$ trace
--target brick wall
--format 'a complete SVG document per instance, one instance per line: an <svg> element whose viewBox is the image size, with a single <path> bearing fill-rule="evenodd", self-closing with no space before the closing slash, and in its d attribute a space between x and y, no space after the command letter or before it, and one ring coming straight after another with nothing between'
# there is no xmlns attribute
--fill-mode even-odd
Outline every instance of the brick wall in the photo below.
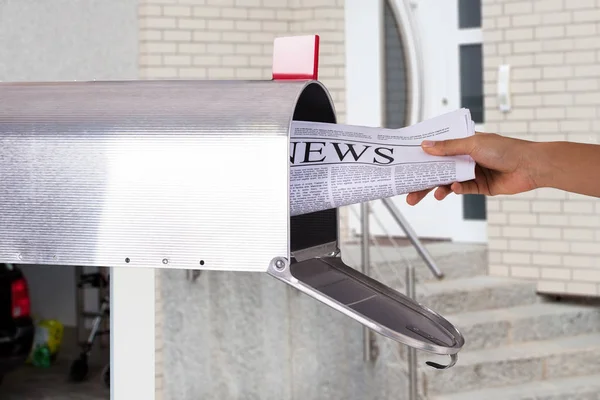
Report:
<svg viewBox="0 0 600 400"><path fill-rule="evenodd" d="M320 79L326 86L330 92L334 102L338 116L338 121L343 123L345 119L345 81L344 12L344 0L290 0L293 10L293 18L290 24L290 35L319 34L321 39L320 54L320 66L319 73Z"/></svg>
<svg viewBox="0 0 600 400"><path fill-rule="evenodd" d="M139 8L140 20L140 77L145 78L161 79L166 78L196 79L271 79L271 70L273 39L278 36L290 35L319 34L321 38L320 78L330 91L342 122L344 118L344 15L343 0L178 0L144 0Z"/></svg>
<svg viewBox="0 0 600 400"><path fill-rule="evenodd" d="M178 2L174 0L147 0L140 8L140 73L143 78L222 79L265 79L270 77L270 68L273 37L288 33L292 14L287 0L276 1L256 0L187 0Z"/></svg>
<svg viewBox="0 0 600 400"><path fill-rule="evenodd" d="M344 71L344 15L343 0L140 0L139 13L139 74L142 79L271 79L273 39L278 36L313 34L319 34L321 38L320 65L320 79L329 89L336 106L340 122L345 120ZM157 399L164 398L162 343L163 328L162 303L159 274L156 276L156 381ZM344 228L346 219L343 209L341 227Z"/></svg>
<svg viewBox="0 0 600 400"><path fill-rule="evenodd" d="M539 141L565 140L598 144L600 128L600 0L537 0L531 1L483 0L482 11L484 39L484 55L486 107L486 130L520 138ZM600 295L600 202L589 197L567 194L556 190L544 189L516 196L492 198L488 203L490 262L490 274L537 279L540 292ZM496 106L496 85L497 67L501 64L510 64L512 68L512 111L506 114L499 112Z"/></svg>

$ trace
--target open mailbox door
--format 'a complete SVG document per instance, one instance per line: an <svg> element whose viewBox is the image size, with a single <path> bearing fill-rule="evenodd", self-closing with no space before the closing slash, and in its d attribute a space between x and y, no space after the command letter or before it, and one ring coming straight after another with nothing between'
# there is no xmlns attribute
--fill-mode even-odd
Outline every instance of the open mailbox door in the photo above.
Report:
<svg viewBox="0 0 600 400"><path fill-rule="evenodd" d="M325 86L317 80L318 36L276 39L272 81L138 81L110 82L0 83L0 263L62 265L134 268L141 267L265 272L387 337L418 349L452 357L449 365L429 364L439 369L453 366L465 341L459 331L441 316L399 293L345 265L338 254L338 209L290 217L290 125L292 120L336 123L335 109Z"/></svg>
<svg viewBox="0 0 600 400"><path fill-rule="evenodd" d="M457 355L464 345L464 337L451 323L435 312L397 291L344 264L341 258L338 243L338 214L336 208L298 216L291 217L291 259L275 258L269 265L267 273L321 302L354 319L379 334L417 349L441 355L449 355L451 359L446 366L428 360L427 365L439 369L451 368L457 361ZM274 47L273 78L277 80L318 79L319 38L314 36L276 39ZM321 93L308 90L301 94L295 108L293 119L299 121L337 122L332 105L327 103Z"/></svg>
<svg viewBox="0 0 600 400"><path fill-rule="evenodd" d="M417 349L437 354L451 356L451 361L447 366L430 361L426 364L438 369L450 368L457 362L457 354L464 344L464 339L458 330L440 315L396 291L344 264L340 257L330 256L313 258L305 261L289 264L283 259L276 259L270 265L268 273L310 296L324 303L361 323L379 334Z"/></svg>

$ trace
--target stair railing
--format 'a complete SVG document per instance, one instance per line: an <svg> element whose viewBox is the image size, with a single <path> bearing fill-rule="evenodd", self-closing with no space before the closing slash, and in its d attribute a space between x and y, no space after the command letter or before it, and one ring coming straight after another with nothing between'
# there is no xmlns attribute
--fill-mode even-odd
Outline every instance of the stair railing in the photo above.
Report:
<svg viewBox="0 0 600 400"><path fill-rule="evenodd" d="M385 256L378 241L372 233L370 227L370 219L372 218L383 232L385 237L398 251L406 265L405 284L406 295L416 301L416 275L414 265L405 256L398 242L387 230L377 214L372 211L371 202L365 202L360 205L360 217L354 207L348 207L354 216L360 218L361 234L361 258L360 267L362 272L368 275L378 271L372 271L371 258L371 246L375 247L379 252L386 267L393 271L397 269ZM398 226L402 229L410 242L435 278L441 280L444 275L418 237L408 222L401 213L391 199L380 199L382 203ZM416 349L408 347L407 359L408 381L408 400L418 400L418 372ZM375 357L371 332L368 328L363 328L363 350L364 360L368 362L373 361Z"/></svg>

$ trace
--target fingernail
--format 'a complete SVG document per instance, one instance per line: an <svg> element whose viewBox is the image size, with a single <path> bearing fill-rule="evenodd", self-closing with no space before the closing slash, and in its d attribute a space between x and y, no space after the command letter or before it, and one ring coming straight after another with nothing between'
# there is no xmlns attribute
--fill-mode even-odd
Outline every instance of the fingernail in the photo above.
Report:
<svg viewBox="0 0 600 400"><path fill-rule="evenodd" d="M435 146L435 142L433 141L426 140L424 141L423 141L421 145L423 146L421 147L433 147Z"/></svg>

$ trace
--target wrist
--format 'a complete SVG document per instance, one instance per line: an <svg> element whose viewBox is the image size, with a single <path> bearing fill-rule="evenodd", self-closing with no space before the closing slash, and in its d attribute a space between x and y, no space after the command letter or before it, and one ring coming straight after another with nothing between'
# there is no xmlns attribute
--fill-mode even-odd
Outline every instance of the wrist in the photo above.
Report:
<svg viewBox="0 0 600 400"><path fill-rule="evenodd" d="M528 148L527 153L527 165L526 169L529 173L534 189L554 187L556 175L553 171L554 168L552 155L554 143L550 142L530 142L526 144Z"/></svg>

